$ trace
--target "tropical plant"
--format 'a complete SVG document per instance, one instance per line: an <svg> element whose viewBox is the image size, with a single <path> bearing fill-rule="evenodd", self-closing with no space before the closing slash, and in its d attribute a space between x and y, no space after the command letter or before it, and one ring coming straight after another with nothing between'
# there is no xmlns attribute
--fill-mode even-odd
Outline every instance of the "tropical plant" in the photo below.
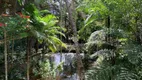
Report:
<svg viewBox="0 0 142 80"><path fill-rule="evenodd" d="M55 16L52 14L47 14L48 11L42 10L44 11L40 11L32 4L31 4L27 6L26 7L24 12L26 12L24 13L30 16L29 27L29 31L27 32L31 35L29 36L35 36L41 44L43 41L47 43L49 49L51 49L54 53L57 49L56 47L60 45L64 47L66 47L64 43L58 38L58 35L61 35L65 37L65 35L61 32L65 30L65 29L56 25L58 21L56 17L57 16ZM45 15L46 14L48 15Z"/></svg>
<svg viewBox="0 0 142 80"><path fill-rule="evenodd" d="M105 24L102 26L105 26L104 30L94 31L96 32L92 33L87 43L87 48L88 52L94 54L90 57L94 57L97 58L97 59L90 70L88 70L87 75L87 80L95 79L96 80L132 80L130 79L140 80L141 78L141 70L139 70L140 66L139 67L137 66L141 64L140 60L141 56L141 50L140 46L141 42L141 38L140 37L141 33L137 33L142 30L141 29L139 25L138 27L139 22L138 24L139 19L136 18L140 17L139 18L142 16L138 16L139 12L135 11L135 6L133 5L137 4L137 8L137 9L141 9L138 6L141 1L137 2L138 1L125 0L127 1L121 1L103 0L96 0L96 1L94 7L88 8L89 11L93 11L91 13L95 14L100 15L99 17L105 21ZM96 6L100 5L102 6L104 6L99 8ZM94 21L98 21L96 18ZM93 21L92 23L89 24L93 24ZM105 48L104 46L105 43ZM89 74L92 73L94 74ZM104 12L103 10L104 8ZM107 43L107 47L106 45ZM139 54L139 58L138 56Z"/></svg>

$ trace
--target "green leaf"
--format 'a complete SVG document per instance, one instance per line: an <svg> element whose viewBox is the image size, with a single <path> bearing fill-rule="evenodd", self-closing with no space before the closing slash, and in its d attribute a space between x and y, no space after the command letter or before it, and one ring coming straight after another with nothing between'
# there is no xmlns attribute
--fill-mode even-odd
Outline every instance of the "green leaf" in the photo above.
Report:
<svg viewBox="0 0 142 80"><path fill-rule="evenodd" d="M20 33L20 35L23 39L24 38L28 36L28 33L24 32L25 33Z"/></svg>

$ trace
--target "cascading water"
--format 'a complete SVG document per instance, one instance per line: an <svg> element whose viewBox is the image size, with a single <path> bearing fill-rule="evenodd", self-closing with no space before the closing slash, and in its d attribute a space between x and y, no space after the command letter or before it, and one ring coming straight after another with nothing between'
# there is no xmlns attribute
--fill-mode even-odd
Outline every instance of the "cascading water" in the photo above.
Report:
<svg viewBox="0 0 142 80"><path fill-rule="evenodd" d="M65 76L66 77L61 80L79 80L78 77L78 76L75 69L76 67L72 64L74 64L74 61L76 58L75 54L76 55L75 53L65 53L59 54L61 53L55 53L53 57L54 57L54 62L57 67L61 62L65 62L63 64L64 68L63 73L62 71L61 76ZM71 72L73 73L69 75L68 72L70 73ZM83 56L82 53L81 55ZM64 71L65 71L65 72L64 73Z"/></svg>

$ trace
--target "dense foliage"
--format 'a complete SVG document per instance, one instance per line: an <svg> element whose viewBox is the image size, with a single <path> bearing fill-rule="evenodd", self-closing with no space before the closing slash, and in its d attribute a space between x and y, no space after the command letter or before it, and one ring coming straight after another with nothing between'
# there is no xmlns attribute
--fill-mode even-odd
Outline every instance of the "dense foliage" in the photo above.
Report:
<svg viewBox="0 0 142 80"><path fill-rule="evenodd" d="M0 65L0 79L4 80L36 80L40 79L47 80L63 80L63 76L66 78L69 76L74 75L74 73L77 73L81 80L84 78L87 80L142 80L142 14L141 16L142 10L141 6L142 2L141 0L68 0L70 1L62 0L16 0L10 1L0 0L0 7L3 7L0 10ZM52 59L53 53L57 52L61 53L68 52L76 52L77 59L74 59L73 64L69 63L70 66L76 67L77 71L73 72L65 70L64 63L65 62L61 62L57 67ZM81 52L85 54L82 60L79 54ZM62 75L64 70L67 75ZM79 74L83 72L84 75ZM83 60L83 65L81 64Z"/></svg>
<svg viewBox="0 0 142 80"><path fill-rule="evenodd" d="M133 79L137 80L141 80L141 53L141 24L141 15L140 17L141 8L140 10L141 1L128 0L124 1L120 0L119 1L115 0L116 1L108 0L98 0L92 1L91 5L87 5L89 1L85 0L84 1L82 6L86 6L85 8L81 7L87 14L92 16L89 16L90 22L87 23L92 24L95 22L98 23L104 23L99 27L102 27L102 29L97 30L91 34L91 35L86 45L88 46L86 48L91 55L92 53L91 57L97 58L96 62L92 64L93 66L88 71L86 76L87 80L129 80ZM91 28L87 27L87 26L83 28L89 29ZM95 28L95 23L94 26Z"/></svg>

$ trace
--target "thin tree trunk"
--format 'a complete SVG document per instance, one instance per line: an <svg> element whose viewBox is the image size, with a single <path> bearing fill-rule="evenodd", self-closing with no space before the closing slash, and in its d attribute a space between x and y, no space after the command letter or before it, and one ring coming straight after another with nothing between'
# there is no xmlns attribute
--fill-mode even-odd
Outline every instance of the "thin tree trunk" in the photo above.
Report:
<svg viewBox="0 0 142 80"><path fill-rule="evenodd" d="M12 59L12 63L13 65L13 60L14 48L14 40L12 40L12 54L11 55Z"/></svg>
<svg viewBox="0 0 142 80"><path fill-rule="evenodd" d="M69 21L72 27L73 31L74 35L73 33L73 37L74 39L73 40L75 44L76 53L77 59L77 71L79 78L79 80L84 80L84 76L83 65L82 60L80 54L79 48L77 34L78 36L77 32L76 23L75 17L75 13L72 13L76 11L75 10L74 6L75 8L74 4L74 0L70 0L72 1L70 2L67 0L65 0L67 8L67 11L69 15L68 15L69 17Z"/></svg>
<svg viewBox="0 0 142 80"><path fill-rule="evenodd" d="M27 59L26 63L27 61L27 80L30 80L30 60L29 56L30 52L30 37L27 37L27 53L26 51Z"/></svg>
<svg viewBox="0 0 142 80"><path fill-rule="evenodd" d="M7 43L6 39L7 33L6 35L6 30L4 30L4 40L5 38L4 43L4 50L5 62L5 80L8 80L8 75L7 64L8 66L7 61Z"/></svg>

